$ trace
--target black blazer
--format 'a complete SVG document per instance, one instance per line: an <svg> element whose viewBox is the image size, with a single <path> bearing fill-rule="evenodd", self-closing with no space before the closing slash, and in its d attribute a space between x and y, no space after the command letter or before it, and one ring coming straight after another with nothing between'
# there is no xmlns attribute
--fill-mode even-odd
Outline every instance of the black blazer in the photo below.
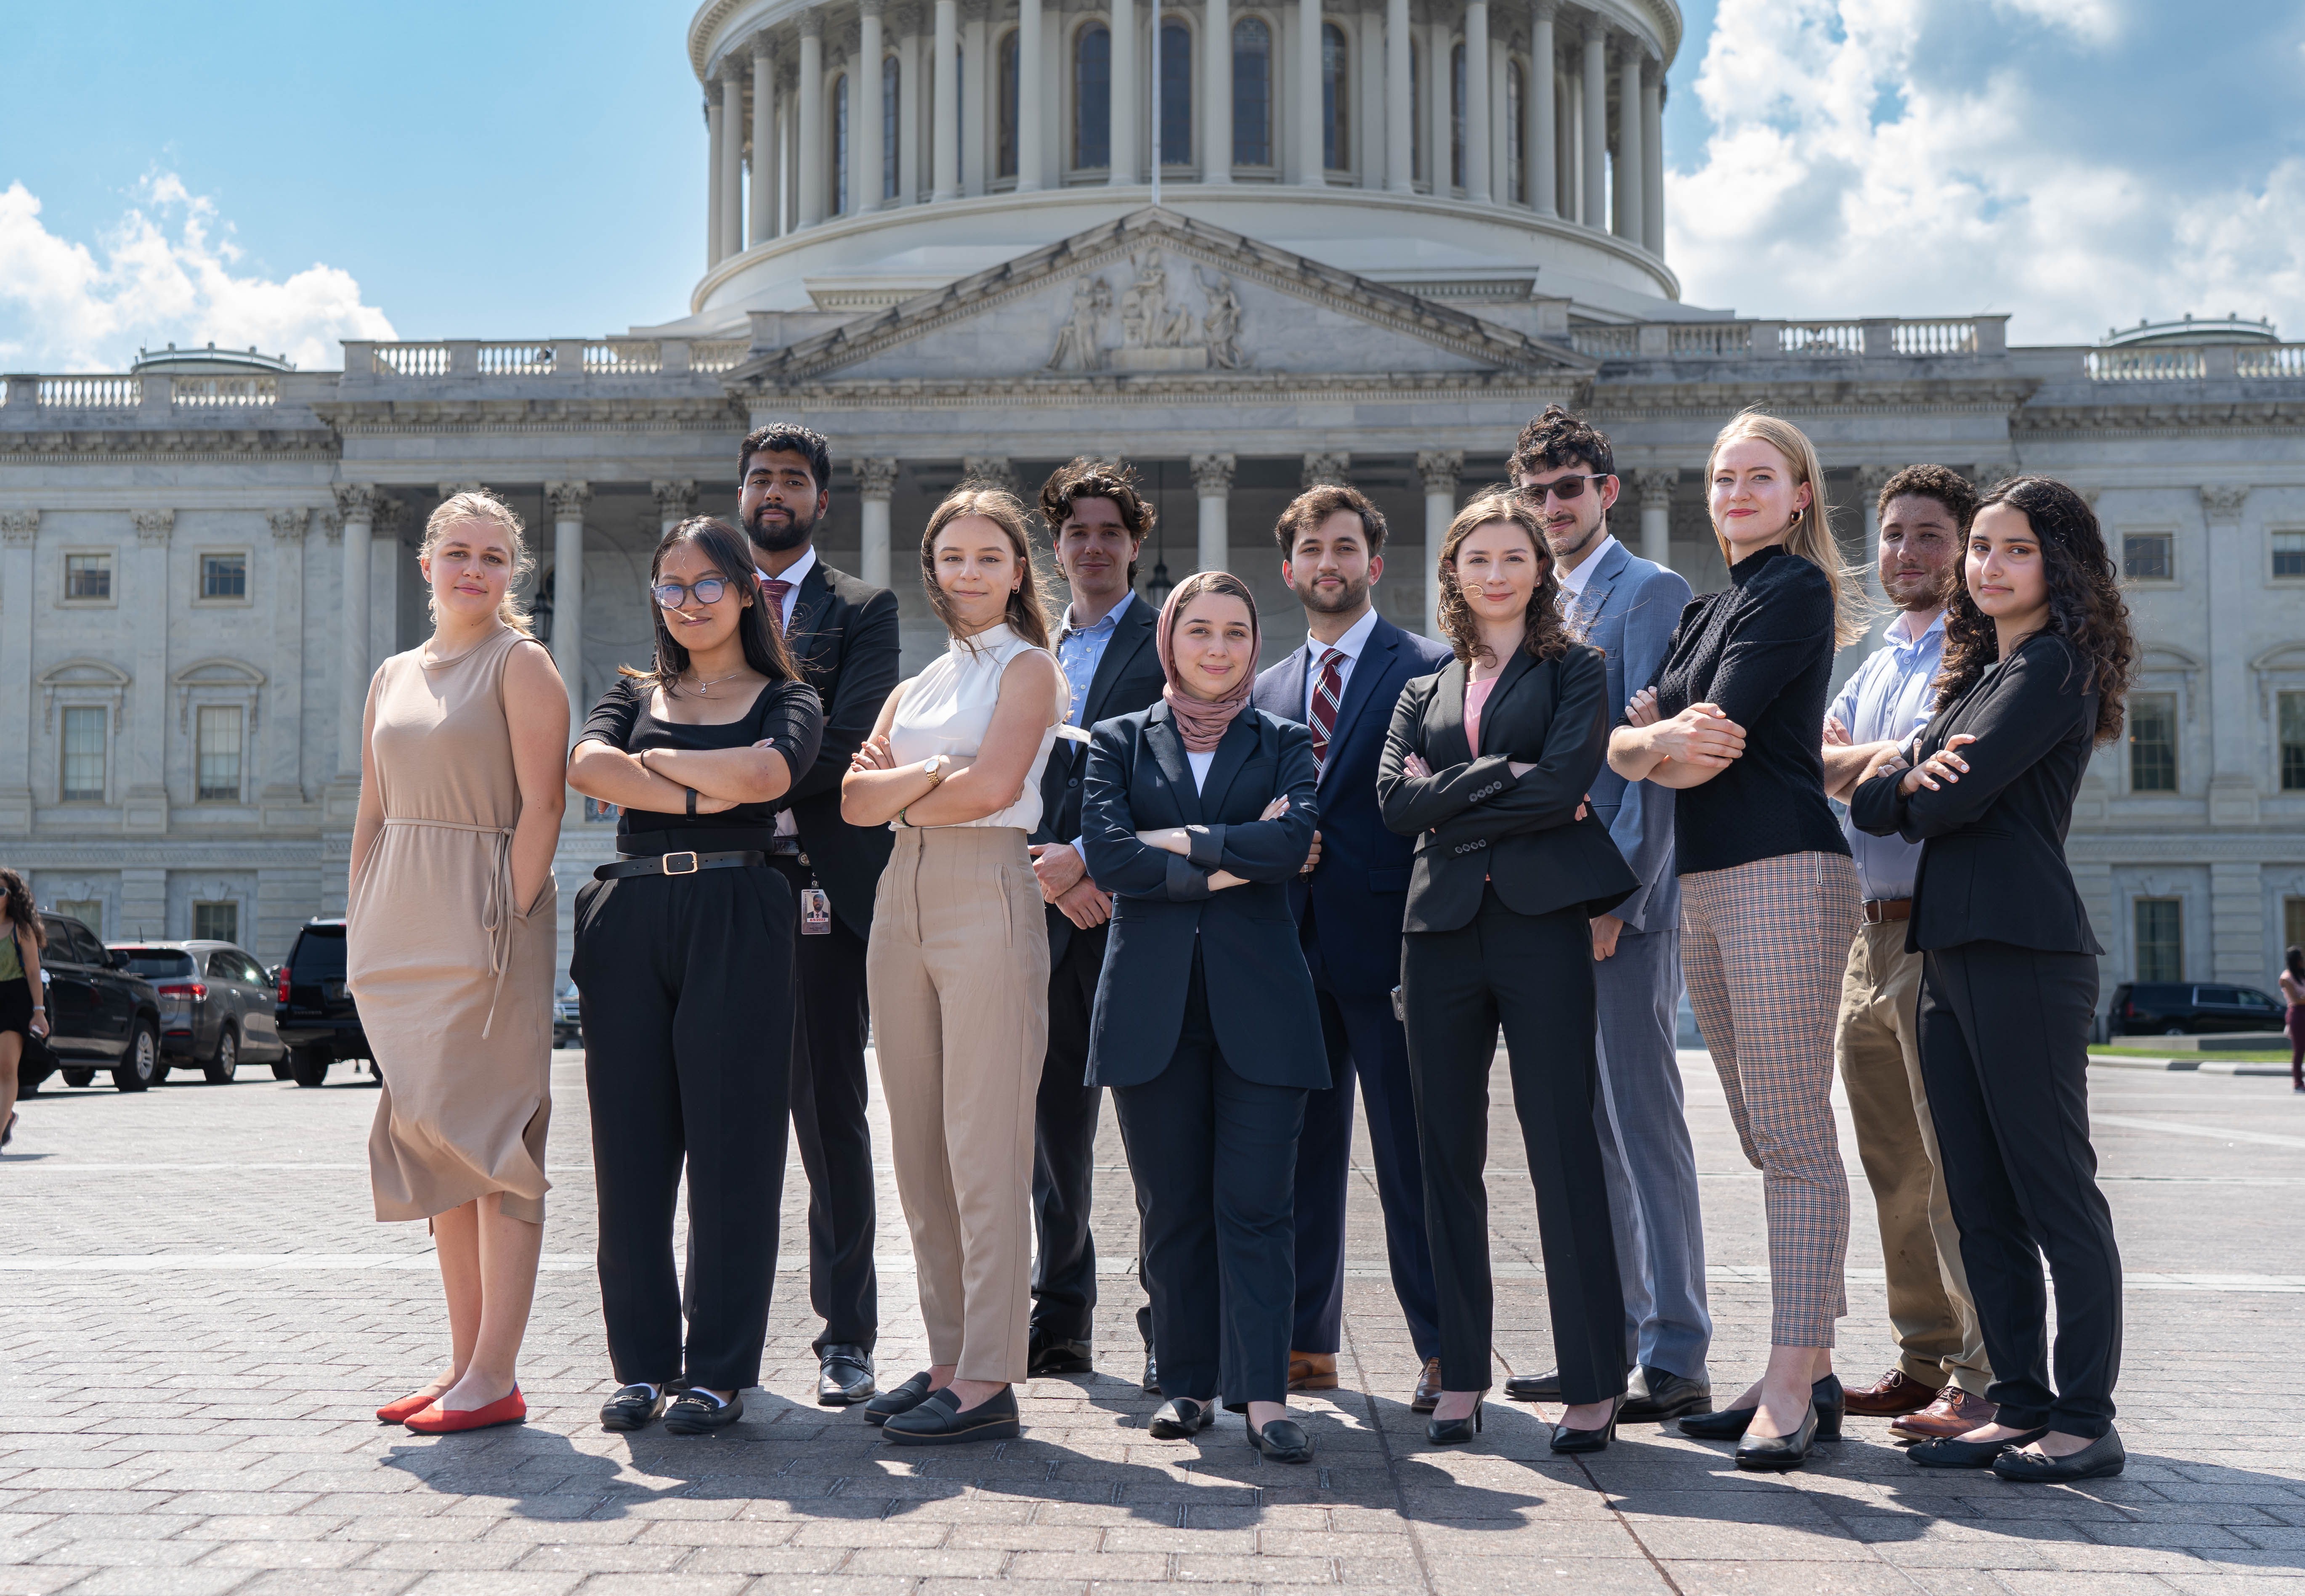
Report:
<svg viewBox="0 0 2305 1596"><path fill-rule="evenodd" d="M1981 939L2046 951L2102 955L2067 864L2064 845L2073 804L2091 752L2100 694L2087 683L2082 661L2063 636L2039 631L1985 672L1958 700L1940 709L1918 737L1918 759L1925 759L1961 732L1979 738L1959 751L1970 768L1959 781L1900 796L1902 770L1876 777L1852 792L1849 812L1861 830L1923 844L1905 947L1910 952L1929 951Z"/></svg>
<svg viewBox="0 0 2305 1596"><path fill-rule="evenodd" d="M822 736L816 760L796 783L790 805L808 866L828 893L835 913L859 938L869 938L877 881L893 849L893 834L885 827L852 827L839 818L840 785L855 752L870 734L881 707L899 680L898 612L895 595L829 566L820 556L799 587L787 641L826 708Z"/></svg>
<svg viewBox="0 0 2305 1596"><path fill-rule="evenodd" d="M1417 840L1404 929L1410 932L1455 930L1472 921L1490 880L1508 907L1532 916L1574 905L1597 915L1624 901L1640 886L1598 816L1573 819L1602 765L1608 736L1605 666L1598 649L1574 643L1560 659L1539 661L1519 649L1506 663L1481 712L1482 755L1473 757L1464 723L1467 667L1460 660L1408 683L1396 708L1377 779L1386 825ZM1434 775L1415 779L1402 774L1410 753L1420 754ZM1516 780L1507 767L1514 760L1538 766Z"/></svg>
<svg viewBox="0 0 2305 1596"><path fill-rule="evenodd" d="M1202 947L1208 1008L1229 1065L1249 1081L1285 1087L1325 1088L1331 1083L1319 1009L1288 898L1288 886L1306 858L1315 824L1315 775L1308 729L1245 707L1219 743L1204 787L1198 793L1170 708L1163 703L1094 726L1087 767L1084 843L1090 873L1118 897L1094 1003L1086 1084L1127 1087L1154 1080L1167 1068L1176 1049L1196 939ZM1135 832L1180 826L1195 830L1191 858L1146 846ZM1212 893L1207 875L1219 867L1246 879L1246 884ZM1271 799L1286 793L1290 811L1274 821L1258 819Z"/></svg>
<svg viewBox="0 0 2305 1596"><path fill-rule="evenodd" d="M1102 720L1150 707L1161 700L1165 682L1153 641L1157 608L1133 594L1099 662L1076 724L1090 728ZM1082 834L1083 785L1087 762L1087 744L1059 737L1045 765L1041 785L1042 822L1029 840L1033 843L1068 843ZM1045 908L1052 967L1062 958L1076 928L1062 912L1049 904Z"/></svg>

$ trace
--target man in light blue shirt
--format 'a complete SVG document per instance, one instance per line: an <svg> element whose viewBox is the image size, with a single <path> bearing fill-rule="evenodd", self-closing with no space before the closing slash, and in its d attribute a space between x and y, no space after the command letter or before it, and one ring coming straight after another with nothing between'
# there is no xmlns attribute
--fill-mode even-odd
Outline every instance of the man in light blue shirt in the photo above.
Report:
<svg viewBox="0 0 2305 1596"><path fill-rule="evenodd" d="M1904 950L1921 845L1860 832L1843 817L1859 876L1865 913L1846 970L1835 1044L1861 1160L1875 1199L1886 1274L1889 1314L1900 1346L1899 1363L1868 1388L1847 1388L1848 1412L1891 1418L1892 1432L1916 1439L1957 1434L1993 1422L1997 1410L1984 1396L1992 1380L1946 1193L1918 1057L1918 1005L1922 959ZM1831 707L1822 747L1827 796L1845 802L1860 772L1884 749L1906 744L1931 719L1944 643L1944 603L1961 573L1962 547L1978 497L1970 484L1944 467L1919 464L1896 473L1879 497L1879 575L1883 590L1901 613Z"/></svg>

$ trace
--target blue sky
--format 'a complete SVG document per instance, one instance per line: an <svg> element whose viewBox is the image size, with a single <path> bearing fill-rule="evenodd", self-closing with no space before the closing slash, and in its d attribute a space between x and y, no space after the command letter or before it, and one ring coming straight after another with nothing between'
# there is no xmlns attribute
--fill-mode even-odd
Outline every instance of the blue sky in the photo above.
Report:
<svg viewBox="0 0 2305 1596"><path fill-rule="evenodd" d="M702 264L704 133L681 38L692 8L645 0L409 0L372 9L268 4L39 5L12 6L0 118L0 367L116 369L146 341L251 343L330 365L341 336L547 336L599 333L680 315ZM2085 341L2116 322L2193 311L2274 316L2292 338L2305 335L2305 7L2267 0L2222 0L2206 10L2154 0L1692 0L1669 83L1670 253L1690 301L1773 317L2008 311L2020 341Z"/></svg>

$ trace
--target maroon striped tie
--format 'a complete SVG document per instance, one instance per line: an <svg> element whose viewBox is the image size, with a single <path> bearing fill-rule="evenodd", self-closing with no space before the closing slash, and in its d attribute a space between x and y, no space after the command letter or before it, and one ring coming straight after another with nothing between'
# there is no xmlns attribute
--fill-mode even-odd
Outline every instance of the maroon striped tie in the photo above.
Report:
<svg viewBox="0 0 2305 1596"><path fill-rule="evenodd" d="M784 598L790 592L794 584L781 579L766 579L761 584L770 617L778 631L781 633L784 624Z"/></svg>
<svg viewBox="0 0 2305 1596"><path fill-rule="evenodd" d="M1339 665L1346 658L1339 649L1327 649L1320 662L1320 672L1311 700L1310 710L1313 749L1317 768L1323 768L1340 706L1341 690Z"/></svg>

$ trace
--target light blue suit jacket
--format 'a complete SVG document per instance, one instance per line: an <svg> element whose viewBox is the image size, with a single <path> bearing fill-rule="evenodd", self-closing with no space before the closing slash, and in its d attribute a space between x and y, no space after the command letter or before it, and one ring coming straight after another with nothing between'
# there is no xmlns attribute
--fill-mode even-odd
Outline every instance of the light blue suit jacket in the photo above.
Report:
<svg viewBox="0 0 2305 1596"><path fill-rule="evenodd" d="M1669 649L1671 639L1692 593L1688 583L1675 572L1634 555L1620 542L1603 555L1570 614L1584 641L1602 649L1606 662L1611 729L1623 723L1625 706L1632 692L1649 683ZM1590 789L1595 809L1642 885L1612 912L1635 932L1677 928L1680 898L1673 857L1673 792L1647 782L1628 783L1604 765Z"/></svg>

